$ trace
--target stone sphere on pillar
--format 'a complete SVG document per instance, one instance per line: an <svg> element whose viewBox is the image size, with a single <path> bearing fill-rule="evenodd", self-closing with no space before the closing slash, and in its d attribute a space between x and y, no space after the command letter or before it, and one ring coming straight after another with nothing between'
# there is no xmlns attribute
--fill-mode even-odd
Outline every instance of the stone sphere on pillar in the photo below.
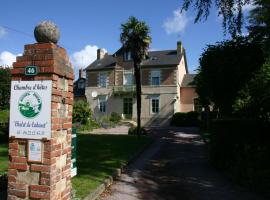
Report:
<svg viewBox="0 0 270 200"><path fill-rule="evenodd" d="M59 29L56 25L56 24L50 21L43 21L36 25L36 26L34 30L34 34L35 38L38 43L47 43L51 42L57 44L58 41L60 37L60 33Z"/></svg>

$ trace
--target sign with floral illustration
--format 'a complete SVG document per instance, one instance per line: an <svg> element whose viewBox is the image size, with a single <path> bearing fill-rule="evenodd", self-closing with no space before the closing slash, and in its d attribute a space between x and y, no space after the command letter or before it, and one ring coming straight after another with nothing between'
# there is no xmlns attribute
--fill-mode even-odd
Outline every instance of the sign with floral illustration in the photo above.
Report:
<svg viewBox="0 0 270 200"><path fill-rule="evenodd" d="M11 88L10 111L10 137L13 136L16 138L37 139L44 139L42 138L51 139L51 99L52 81L48 80L44 81L12 81Z"/></svg>

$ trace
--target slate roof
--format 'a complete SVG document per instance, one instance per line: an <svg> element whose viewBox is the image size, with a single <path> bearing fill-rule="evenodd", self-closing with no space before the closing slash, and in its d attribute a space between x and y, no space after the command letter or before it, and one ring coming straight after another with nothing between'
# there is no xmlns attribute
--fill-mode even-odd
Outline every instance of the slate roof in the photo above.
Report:
<svg viewBox="0 0 270 200"><path fill-rule="evenodd" d="M197 74L185 74L182 81L181 86L182 87L195 87L194 80L194 79L196 75Z"/></svg>
<svg viewBox="0 0 270 200"><path fill-rule="evenodd" d="M166 50L162 51L152 51L148 52L148 58L142 61L142 67L145 66L153 66L170 65L178 65L180 62L181 57L179 56L177 56L177 51L175 50Z"/></svg>
<svg viewBox="0 0 270 200"><path fill-rule="evenodd" d="M174 65L178 65L180 62L181 57L177 55L177 51L175 50L165 50L161 51L149 51L148 54L147 59L143 60L142 63L142 67L153 66L159 66ZM105 57L99 60L96 60L87 67L86 70L98 70L115 68L116 66L116 56L118 55L119 51L119 49L115 54L111 55L105 55Z"/></svg>
<svg viewBox="0 0 270 200"><path fill-rule="evenodd" d="M114 68L116 65L116 57L112 55L105 55L104 58L100 59L101 60L96 60L87 67L86 70L97 70L107 68L105 69L110 68Z"/></svg>

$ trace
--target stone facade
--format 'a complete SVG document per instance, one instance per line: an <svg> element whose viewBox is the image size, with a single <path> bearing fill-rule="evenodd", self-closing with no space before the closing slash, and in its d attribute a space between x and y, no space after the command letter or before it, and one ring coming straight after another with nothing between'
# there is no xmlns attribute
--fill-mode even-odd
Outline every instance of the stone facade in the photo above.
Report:
<svg viewBox="0 0 270 200"><path fill-rule="evenodd" d="M72 123L73 86L73 81L74 77L73 70L66 52L64 49L52 43L39 43L35 44L25 45L23 55L17 57L12 70L12 80L36 81L41 80L52 80L51 121L51 140L43 139L43 160L41 164L27 161L27 139L22 139L10 138L9 147L9 155L8 184L8 199L12 200L19 199L42 199L61 200L70 199L71 193L71 145ZM39 67L39 74L35 76L24 76L24 67L32 65Z"/></svg>
<svg viewBox="0 0 270 200"><path fill-rule="evenodd" d="M173 114L181 111L181 106L180 95L185 95L185 92L181 94L180 93L181 84L185 75L188 71L186 61L185 51L181 43L177 43L177 48L172 50L149 52L146 59L142 61L141 68L142 98L142 109L141 114L142 126L164 126L168 125ZM132 60L126 60L124 49L120 49L112 55L107 55L102 59L98 59L91 64L86 69L88 84L86 88L86 98L94 112L94 116L97 118L101 118L114 112L121 114L123 118L128 118L136 121L137 115L135 91L135 83L134 76L131 84L125 86L125 74L128 73L134 74ZM100 87L99 83L100 79L100 74L105 72L107 73L107 82L106 87ZM159 77L157 85L152 85L152 79L153 73L157 73ZM129 115L125 113L127 109L125 103L127 101L131 102L129 110L132 110ZM104 97L106 101L106 109L102 110L100 107L100 100L104 102ZM157 99L158 108L155 113L152 105L155 105L155 100L152 99ZM193 110L185 109L185 112Z"/></svg>

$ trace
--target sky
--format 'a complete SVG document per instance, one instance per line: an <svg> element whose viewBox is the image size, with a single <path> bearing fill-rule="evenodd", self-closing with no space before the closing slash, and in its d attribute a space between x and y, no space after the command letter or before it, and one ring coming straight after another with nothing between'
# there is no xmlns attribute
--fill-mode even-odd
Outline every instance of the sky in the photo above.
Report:
<svg viewBox="0 0 270 200"><path fill-rule="evenodd" d="M152 50L161 50L176 49L177 41L182 41L187 54L188 69L190 73L195 73L199 64L198 59L208 44L212 44L230 37L224 34L222 27L222 18L217 16L217 11L214 7L207 21L194 24L195 11L191 9L187 12L180 12L182 0L109 0L48 0L44 1L30 0L9 0L1 2L0 23L0 65L11 65L15 60L17 55L23 54L24 45L35 43L33 32L35 26L40 22L44 20L48 20L52 21L59 27L61 35L58 44L66 49L77 75L79 68L85 68L96 59L96 49L103 48L111 54L118 50L121 45L119 37L121 30L121 24L125 23L130 16L134 16L146 22L150 28L151 32L152 42L150 48ZM244 7L244 12L248 12L253 5Z"/></svg>

